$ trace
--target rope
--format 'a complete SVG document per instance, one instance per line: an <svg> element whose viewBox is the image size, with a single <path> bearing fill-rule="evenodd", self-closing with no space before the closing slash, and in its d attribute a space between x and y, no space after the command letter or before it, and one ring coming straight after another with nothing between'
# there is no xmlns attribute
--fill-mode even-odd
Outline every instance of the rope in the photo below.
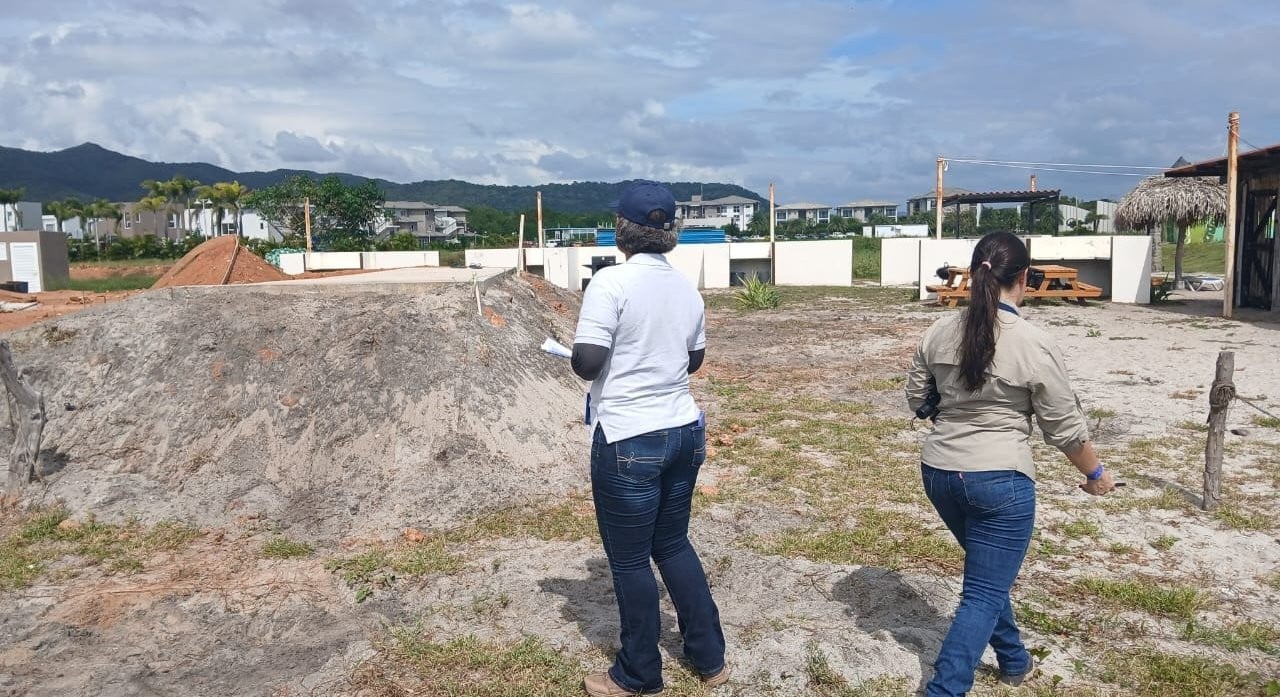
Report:
<svg viewBox="0 0 1280 697"><path fill-rule="evenodd" d="M1227 383L1216 385L1210 390L1210 406L1214 409L1226 409L1230 404L1231 400L1237 398L1234 385Z"/></svg>
<svg viewBox="0 0 1280 697"><path fill-rule="evenodd" d="M1270 418L1280 420L1280 417L1278 417L1263 408L1258 406L1251 400L1236 395L1235 399L1242 402ZM1211 406L1212 404L1212 396L1211 398Z"/></svg>

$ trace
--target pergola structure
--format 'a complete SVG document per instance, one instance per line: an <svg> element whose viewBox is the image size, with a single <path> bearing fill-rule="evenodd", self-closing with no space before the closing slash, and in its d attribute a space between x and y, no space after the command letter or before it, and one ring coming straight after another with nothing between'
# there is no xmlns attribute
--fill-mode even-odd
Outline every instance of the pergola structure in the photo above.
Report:
<svg viewBox="0 0 1280 697"><path fill-rule="evenodd" d="M1035 219L1035 209L1037 204L1051 203L1056 208L1060 199L1060 190L1029 190L1027 191L973 192L952 194L943 198L943 208L949 205L955 205L955 225L956 237L959 238L961 233L960 210L963 205L1013 203L1018 204L1027 204L1027 231L1033 231Z"/></svg>

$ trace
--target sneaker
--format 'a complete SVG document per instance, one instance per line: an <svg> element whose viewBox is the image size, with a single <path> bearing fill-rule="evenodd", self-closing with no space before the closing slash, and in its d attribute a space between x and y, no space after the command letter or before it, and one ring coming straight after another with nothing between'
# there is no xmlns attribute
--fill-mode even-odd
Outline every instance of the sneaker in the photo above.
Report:
<svg viewBox="0 0 1280 697"><path fill-rule="evenodd" d="M584 679L583 685L586 692L590 697L631 697L637 695L653 695L658 694L663 690L641 691L630 690L617 684L607 672L588 674Z"/></svg>
<svg viewBox="0 0 1280 697"><path fill-rule="evenodd" d="M1000 683L1013 687L1017 687L1021 685L1027 677L1028 677L1037 669L1037 662L1035 658L1031 657L1028 666L1024 672L1013 675L1001 673L999 679Z"/></svg>
<svg viewBox="0 0 1280 697"><path fill-rule="evenodd" d="M731 667L726 663L717 673L707 676L701 676L701 680L706 687L711 688L723 685L727 683L731 676Z"/></svg>

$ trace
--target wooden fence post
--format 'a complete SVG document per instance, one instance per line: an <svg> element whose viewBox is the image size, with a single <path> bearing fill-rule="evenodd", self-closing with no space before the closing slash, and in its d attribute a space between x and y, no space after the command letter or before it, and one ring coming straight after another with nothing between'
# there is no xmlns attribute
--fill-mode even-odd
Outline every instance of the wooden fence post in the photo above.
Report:
<svg viewBox="0 0 1280 697"><path fill-rule="evenodd" d="M10 456L7 487L10 495L16 494L18 489L35 477L43 430L46 420L43 395L31 387L13 363L12 355L7 341L0 341L0 378L5 386L14 440Z"/></svg>
<svg viewBox="0 0 1280 697"><path fill-rule="evenodd" d="M1235 387L1233 382L1234 362L1234 351L1221 351L1217 359L1215 377L1209 396L1210 406L1208 421L1208 435L1206 444L1202 510L1211 511L1217 508L1220 502L1220 488L1224 438L1228 409L1235 396Z"/></svg>

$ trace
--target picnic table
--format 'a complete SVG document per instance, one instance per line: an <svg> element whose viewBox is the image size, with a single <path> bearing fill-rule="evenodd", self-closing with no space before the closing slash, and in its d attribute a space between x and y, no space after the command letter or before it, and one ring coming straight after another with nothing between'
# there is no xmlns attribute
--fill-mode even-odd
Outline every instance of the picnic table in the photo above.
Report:
<svg viewBox="0 0 1280 697"><path fill-rule="evenodd" d="M1044 273L1044 278L1038 287L1027 287L1026 298L1059 298L1069 301L1073 300L1082 305L1089 299L1101 298L1102 288L1079 281L1078 269L1057 265L1035 265L1031 267ZM970 270L966 267L948 267L948 280L943 284L926 286L927 291L938 294L938 303L954 307L962 300L968 299L970 294Z"/></svg>

